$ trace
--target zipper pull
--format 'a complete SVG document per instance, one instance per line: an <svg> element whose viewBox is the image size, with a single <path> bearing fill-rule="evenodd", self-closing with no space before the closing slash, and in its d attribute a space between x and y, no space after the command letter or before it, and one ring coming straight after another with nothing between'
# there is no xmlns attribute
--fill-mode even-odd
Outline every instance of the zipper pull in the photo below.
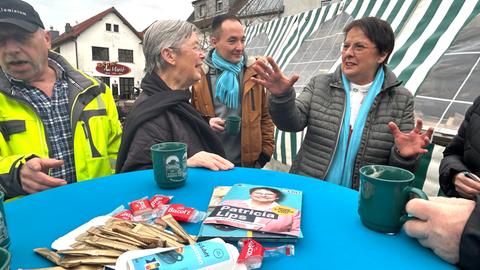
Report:
<svg viewBox="0 0 480 270"><path fill-rule="evenodd" d="M88 130L86 127L86 125L84 121L82 121L82 125L84 132L86 138L90 141L90 138Z"/></svg>

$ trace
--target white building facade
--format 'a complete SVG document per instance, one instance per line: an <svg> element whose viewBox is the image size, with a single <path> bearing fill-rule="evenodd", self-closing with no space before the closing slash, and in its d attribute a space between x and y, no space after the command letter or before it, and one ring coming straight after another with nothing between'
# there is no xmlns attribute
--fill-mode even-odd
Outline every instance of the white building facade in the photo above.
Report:
<svg viewBox="0 0 480 270"><path fill-rule="evenodd" d="M118 99L127 99L132 98L134 94L138 94L139 83L142 79L145 62L142 50L142 33L138 33L131 25L116 9L113 7L73 27L66 26L66 32L61 35L53 41L53 49L58 52L63 56L75 67L89 75L99 78L111 88L114 96Z"/></svg>

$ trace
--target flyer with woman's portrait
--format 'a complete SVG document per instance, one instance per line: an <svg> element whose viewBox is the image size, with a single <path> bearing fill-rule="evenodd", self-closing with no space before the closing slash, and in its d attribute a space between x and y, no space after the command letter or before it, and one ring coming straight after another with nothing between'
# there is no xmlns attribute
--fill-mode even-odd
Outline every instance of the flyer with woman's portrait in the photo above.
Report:
<svg viewBox="0 0 480 270"><path fill-rule="evenodd" d="M206 224L222 224L248 230L259 231L282 234L296 236L300 235L301 212L302 200L302 192L295 190L275 187L250 185L244 184L235 184L224 197L221 203L212 210L204 222Z"/></svg>

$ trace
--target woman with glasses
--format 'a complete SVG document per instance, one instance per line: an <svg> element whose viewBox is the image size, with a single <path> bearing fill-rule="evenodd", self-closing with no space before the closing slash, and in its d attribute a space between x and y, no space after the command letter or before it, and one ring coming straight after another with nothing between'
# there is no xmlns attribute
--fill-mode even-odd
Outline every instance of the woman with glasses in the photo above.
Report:
<svg viewBox="0 0 480 270"><path fill-rule="evenodd" d="M298 79L297 75L287 78L272 58L267 57L269 64L257 61L253 67L260 75L253 81L266 87L270 92L270 111L273 121L279 129L291 132L303 131L307 126L307 132L296 159L291 168L292 173L310 176L355 189L359 186L359 168L368 164L385 164L404 168L413 171L420 154L427 152L423 147L429 144L433 129L422 133L422 122L419 118L414 126L414 111L412 94L403 86L386 64L394 48L394 33L388 23L375 17L367 17L350 22L344 30L344 41L342 47L342 65L333 73L314 76L297 98L293 86Z"/></svg>
<svg viewBox="0 0 480 270"><path fill-rule="evenodd" d="M198 35L199 31L194 25L183 21L158 21L151 25L145 34L143 42L143 50L146 62L145 70L146 74L141 83L142 92L133 107L126 119L122 142L119 152L116 167L116 172L124 172L152 168L152 162L150 148L153 144L171 141L187 143L187 166L194 167L204 167L214 170L225 170L233 168L233 164L224 158L225 153L220 140L200 114L193 108L189 102L191 95L188 89L193 83L200 79L200 70L205 56L199 45Z"/></svg>

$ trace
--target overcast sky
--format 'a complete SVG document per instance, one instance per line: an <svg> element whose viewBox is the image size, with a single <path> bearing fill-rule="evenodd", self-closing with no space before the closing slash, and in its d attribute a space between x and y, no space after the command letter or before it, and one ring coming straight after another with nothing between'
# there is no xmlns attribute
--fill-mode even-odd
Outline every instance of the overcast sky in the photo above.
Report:
<svg viewBox="0 0 480 270"><path fill-rule="evenodd" d="M130 22L137 31L142 31L156 20L163 19L179 19L186 20L193 11L192 0L24 0L35 8L39 14L47 30L52 26L62 34L64 31L64 27L67 22L73 26L113 6Z"/></svg>

